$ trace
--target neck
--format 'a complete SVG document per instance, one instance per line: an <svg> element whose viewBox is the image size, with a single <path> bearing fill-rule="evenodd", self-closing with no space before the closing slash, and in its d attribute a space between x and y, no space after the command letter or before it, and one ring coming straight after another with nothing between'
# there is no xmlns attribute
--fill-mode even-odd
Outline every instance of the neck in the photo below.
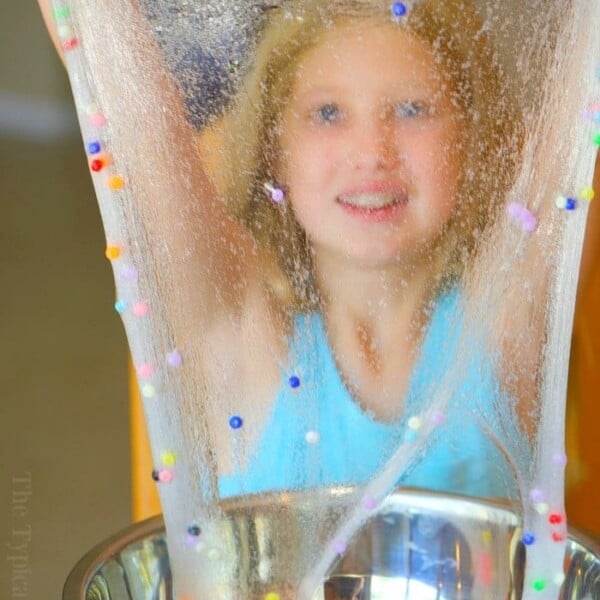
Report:
<svg viewBox="0 0 600 600"><path fill-rule="evenodd" d="M338 320L363 324L376 330L391 330L394 324L407 324L413 322L416 316L427 307L435 292L428 269L416 262L404 263L399 261L383 266L375 267L353 264L343 258L315 253L314 258L315 277L323 313L327 321Z"/></svg>

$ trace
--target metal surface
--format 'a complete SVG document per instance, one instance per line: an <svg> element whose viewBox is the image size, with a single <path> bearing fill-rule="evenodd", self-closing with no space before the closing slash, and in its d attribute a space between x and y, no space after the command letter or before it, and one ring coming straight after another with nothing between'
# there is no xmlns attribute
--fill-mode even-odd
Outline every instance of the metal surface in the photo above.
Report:
<svg viewBox="0 0 600 600"><path fill-rule="evenodd" d="M400 491L388 498L350 546L328 580L315 596L315 600L485 600L520 599L525 553L521 543L517 517L502 506L439 494L427 494L411 491ZM63 600L172 600L172 582L162 517L157 517L132 526L100 544L81 559L70 574L64 587ZM299 512L272 509L274 502L280 507L302 505L296 494L280 494L249 497L223 502L226 518L221 526L235 534L238 556L251 554L256 558L248 563L230 556L240 578L264 579L266 591L269 583L263 564L274 562L272 554L262 557L261 553L280 547L283 540L290 545L290 531L295 530L289 517L307 518ZM600 549L591 541L571 531L567 548L565 581L559 600L600 600ZM244 563L249 572L241 572L238 562ZM330 492L338 498L342 492L338 489ZM239 593L230 596L232 600L240 600Z"/></svg>

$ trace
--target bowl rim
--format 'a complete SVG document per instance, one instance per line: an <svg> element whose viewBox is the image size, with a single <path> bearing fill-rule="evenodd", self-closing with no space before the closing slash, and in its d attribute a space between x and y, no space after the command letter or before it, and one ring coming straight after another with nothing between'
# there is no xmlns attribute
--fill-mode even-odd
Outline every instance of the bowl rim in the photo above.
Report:
<svg viewBox="0 0 600 600"><path fill-rule="evenodd" d="M130 545L165 531L164 515L160 514L131 524L98 543L81 557L70 571L63 587L62 600L85 600L84 594L94 576L105 561ZM405 488L394 491L388 498L396 498L401 497L425 500L425 505L429 506L437 500L454 501L463 505L470 504L510 513L510 505L505 501L495 501L439 492ZM279 497L281 501L298 496L298 492L275 492L271 493L233 497L220 502L225 511L247 506L251 499L256 506L262 504L270 498ZM569 526L568 531L569 542L577 544L600 559L600 541L591 534ZM351 492L352 488L346 487L330 488L332 494L342 496Z"/></svg>

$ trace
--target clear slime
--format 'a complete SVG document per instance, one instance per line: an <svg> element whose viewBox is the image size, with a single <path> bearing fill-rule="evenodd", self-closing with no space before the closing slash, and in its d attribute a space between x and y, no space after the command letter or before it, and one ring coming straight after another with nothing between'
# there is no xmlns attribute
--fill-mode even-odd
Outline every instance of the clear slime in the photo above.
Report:
<svg viewBox="0 0 600 600"><path fill-rule="evenodd" d="M115 269L116 309L123 319L143 398L160 494L178 598L320 598L323 580L356 534L395 487L404 486L504 501L521 519L527 559L523 598L559 598L566 533L564 503L564 411L568 357L581 246L600 131L600 4L586 0L380 2L375 0L303 1L252 3L230 0L54 1L55 14L107 237L106 255ZM220 498L272 492L300 492L286 509L304 516L289 523L294 552L283 539L253 581L240 578L242 556L235 552L237 531L223 526ZM484 581L475 580L472 598L486 598ZM274 493L272 512L282 510Z"/></svg>

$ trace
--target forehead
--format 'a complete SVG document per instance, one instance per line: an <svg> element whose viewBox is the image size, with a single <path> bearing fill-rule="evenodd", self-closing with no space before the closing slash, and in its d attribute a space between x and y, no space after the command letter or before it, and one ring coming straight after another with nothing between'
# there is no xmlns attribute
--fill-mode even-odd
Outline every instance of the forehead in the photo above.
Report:
<svg viewBox="0 0 600 600"><path fill-rule="evenodd" d="M447 79L440 71L433 48L427 42L392 24L350 23L338 26L324 33L313 46L300 58L295 75L295 87L297 94L322 88L343 87L353 88L412 89L433 93L439 90Z"/></svg>

